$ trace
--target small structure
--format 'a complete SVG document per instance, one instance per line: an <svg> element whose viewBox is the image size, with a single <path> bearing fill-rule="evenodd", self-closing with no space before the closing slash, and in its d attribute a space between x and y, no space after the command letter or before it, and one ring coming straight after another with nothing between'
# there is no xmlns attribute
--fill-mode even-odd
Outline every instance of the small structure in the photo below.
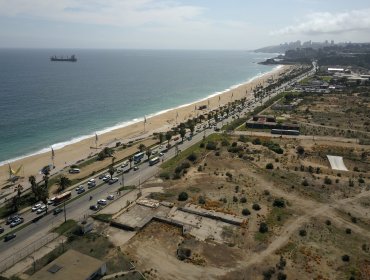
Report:
<svg viewBox="0 0 370 280"><path fill-rule="evenodd" d="M335 170L344 171L348 171L348 170L344 164L343 159L343 157L337 156L335 156L327 155L327 157L331 166L332 169Z"/></svg>
<svg viewBox="0 0 370 280"><path fill-rule="evenodd" d="M86 219L78 223L78 225L79 229L82 234L85 234L93 230L93 226L94 222L93 219L89 218Z"/></svg>
<svg viewBox="0 0 370 280"><path fill-rule="evenodd" d="M29 278L31 280L64 280L66 279L71 280L75 279L82 280L88 280L93 279L98 276L103 276L106 272L106 263L97 259L81 253L74 250L69 250L44 267Z"/></svg>

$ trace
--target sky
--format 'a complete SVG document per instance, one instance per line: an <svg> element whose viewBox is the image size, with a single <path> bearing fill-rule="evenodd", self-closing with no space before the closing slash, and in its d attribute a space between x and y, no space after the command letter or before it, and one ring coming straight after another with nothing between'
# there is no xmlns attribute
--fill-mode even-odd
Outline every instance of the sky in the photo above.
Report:
<svg viewBox="0 0 370 280"><path fill-rule="evenodd" d="M370 0L196 0L24 0L0 0L0 48L77 48L122 49L225 49L250 50L265 46L298 40L305 41L310 40L314 41L335 40L335 42L370 42Z"/></svg>

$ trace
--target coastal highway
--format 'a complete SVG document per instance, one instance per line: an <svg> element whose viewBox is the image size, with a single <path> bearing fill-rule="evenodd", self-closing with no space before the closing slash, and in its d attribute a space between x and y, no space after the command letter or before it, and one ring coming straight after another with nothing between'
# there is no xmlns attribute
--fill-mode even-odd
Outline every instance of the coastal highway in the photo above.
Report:
<svg viewBox="0 0 370 280"><path fill-rule="evenodd" d="M16 238L7 242L0 241L0 271L2 268L1 263L10 259L13 254L23 249L34 242L47 235L53 229L65 221L63 212L55 216L51 213L36 222L32 223L16 232ZM89 209L89 205L96 204L97 199L106 198L108 194L116 193L121 184L118 182L112 185L104 184L100 187L101 180L97 179L97 186L85 195L80 195L80 198L74 200L66 204L66 211L67 219L81 220L83 217L95 213ZM159 170L159 164L153 166L149 166L148 162L143 162L137 171L132 170L124 174L124 181L125 185L139 185L139 179L142 183L156 174ZM194 135L190 141L185 141L182 143L178 143L179 150L184 150L202 140L204 136L214 133L214 129L206 129ZM272 92L269 97L265 97L262 101L263 103L273 96L284 90L289 85L312 74L312 71L283 85L278 89ZM234 115L241 115L253 109L260 101L253 100L251 106L246 107L240 112L234 113ZM164 154L163 159L165 161L175 156L175 148L171 148L168 152ZM36 213L27 213L25 216L25 222L29 221L36 217ZM217 124L219 128L221 124L226 124L233 120L233 115ZM120 173L117 177L121 180L122 176ZM6 232L10 232L6 225ZM90 195L94 198L91 200L89 199ZM74 196L77 193L73 190ZM48 211L52 213L52 208Z"/></svg>
<svg viewBox="0 0 370 280"><path fill-rule="evenodd" d="M0 241L0 271L1 269L1 262L8 260L15 253L23 249L28 245L38 240L43 236L48 235L51 230L64 222L64 214L63 212L55 216L51 213L53 208L50 208L49 214L45 216L35 223L32 223L16 232L16 238L7 242ZM80 220L84 217L95 213L95 211L90 210L89 206L96 203L98 199L106 198L108 194L112 194L116 195L118 189L122 186L121 183L122 176L120 173L117 177L121 180L120 181L111 185L104 183L102 186L93 188L90 192L85 195L66 204L66 213L67 219L71 219ZM144 162L139 166L139 170L135 171L132 170L127 173L124 173L124 181L125 185L139 185L139 180L142 183L156 174L159 170L160 163L153 166L149 166L148 162ZM202 140L203 136L208 135L215 131L208 129L206 130L194 135L191 141L185 141L182 143L178 143L178 149L183 150ZM165 161L175 156L176 151L172 147L163 157ZM26 222L38 216L33 211L24 216ZM97 178L96 178L98 186L103 181ZM90 201L90 194L94 198ZM8 226L6 226L6 231L9 231ZM58 206L62 208L63 204ZM71 191L75 194L75 190Z"/></svg>

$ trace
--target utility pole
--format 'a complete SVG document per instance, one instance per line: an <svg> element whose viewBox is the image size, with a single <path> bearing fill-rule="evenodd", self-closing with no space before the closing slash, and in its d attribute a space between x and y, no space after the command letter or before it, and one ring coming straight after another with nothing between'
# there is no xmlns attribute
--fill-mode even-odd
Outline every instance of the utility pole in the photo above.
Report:
<svg viewBox="0 0 370 280"><path fill-rule="evenodd" d="M66 212L65 201L63 203L64 211L64 215L65 223L67 219L66 218Z"/></svg>

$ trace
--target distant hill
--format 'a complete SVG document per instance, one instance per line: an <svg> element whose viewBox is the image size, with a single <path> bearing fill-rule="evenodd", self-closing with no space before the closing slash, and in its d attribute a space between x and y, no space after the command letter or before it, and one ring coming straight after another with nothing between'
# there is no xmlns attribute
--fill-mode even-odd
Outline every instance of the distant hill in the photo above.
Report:
<svg viewBox="0 0 370 280"><path fill-rule="evenodd" d="M324 47L343 45L347 43L343 43L335 44L334 41L330 41L330 42L327 40L323 42L317 42L307 41L302 43L299 40L294 42L285 43L278 45L269 46L261 48L255 50L255 52L270 53L280 53L282 54L290 50L295 50L299 48L307 48L318 49Z"/></svg>

